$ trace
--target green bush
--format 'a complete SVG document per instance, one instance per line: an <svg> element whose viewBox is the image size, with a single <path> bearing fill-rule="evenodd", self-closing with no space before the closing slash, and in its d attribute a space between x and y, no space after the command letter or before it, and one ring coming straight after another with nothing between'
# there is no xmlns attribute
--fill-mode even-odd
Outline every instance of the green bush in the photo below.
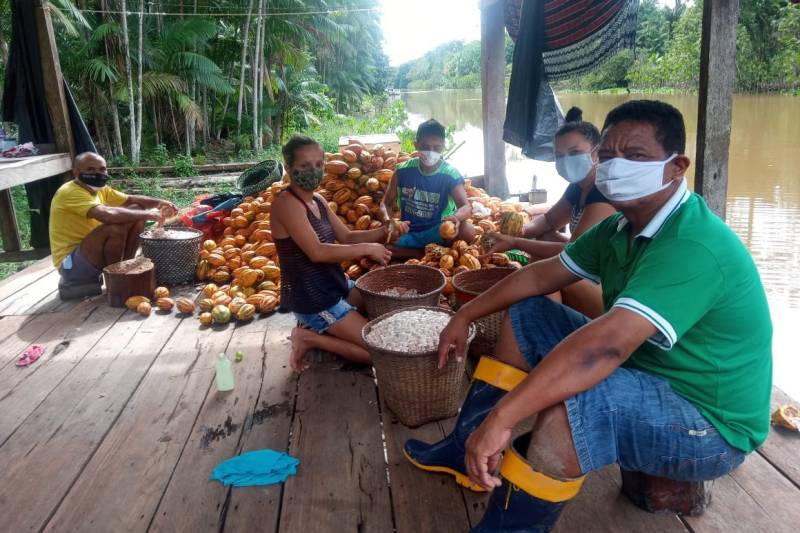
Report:
<svg viewBox="0 0 800 533"><path fill-rule="evenodd" d="M155 146L149 159L154 165L161 166L165 166L169 164L170 158L166 145L162 143Z"/></svg>
<svg viewBox="0 0 800 533"><path fill-rule="evenodd" d="M193 161L191 157L186 155L179 155L174 160L175 176L180 177L192 177L197 175L195 170Z"/></svg>

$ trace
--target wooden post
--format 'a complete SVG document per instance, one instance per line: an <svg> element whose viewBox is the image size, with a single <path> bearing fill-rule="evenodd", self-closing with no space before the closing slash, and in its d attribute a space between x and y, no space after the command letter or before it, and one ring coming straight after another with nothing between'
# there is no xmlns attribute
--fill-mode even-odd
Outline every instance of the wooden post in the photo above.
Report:
<svg viewBox="0 0 800 533"><path fill-rule="evenodd" d="M0 190L0 235L2 235L4 252L16 252L21 250L21 241L18 229L17 221L10 189Z"/></svg>
<svg viewBox="0 0 800 533"><path fill-rule="evenodd" d="M697 166L695 174L695 191L704 197L710 208L724 219L726 208L728 166L733 92L736 73L735 60L739 0L716 0L704 2L701 45L700 84L697 129Z"/></svg>
<svg viewBox="0 0 800 533"><path fill-rule="evenodd" d="M482 0L480 5L481 13L481 76L485 187L490 195L506 199L509 193L505 170L505 144L503 140L503 126L505 114L505 89L504 85L505 67L504 3L496 0Z"/></svg>
<svg viewBox="0 0 800 533"><path fill-rule="evenodd" d="M56 151L60 153L69 153L73 158L75 154L74 142L64 88L64 83L51 17L49 5L47 0L37 0L36 17L39 49L45 92L45 99L53 131Z"/></svg>

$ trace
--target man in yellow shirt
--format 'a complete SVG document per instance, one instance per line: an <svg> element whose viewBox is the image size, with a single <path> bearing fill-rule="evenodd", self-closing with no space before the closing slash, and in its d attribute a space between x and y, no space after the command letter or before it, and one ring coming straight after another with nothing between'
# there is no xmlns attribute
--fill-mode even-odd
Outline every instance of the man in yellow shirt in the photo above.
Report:
<svg viewBox="0 0 800 533"><path fill-rule="evenodd" d="M128 195L112 188L106 184L108 180L106 161L99 155L87 152L76 156L73 165L73 180L61 186L52 200L49 224L49 232L53 262L60 274L59 292L62 299L75 298L100 294L101 290L100 274L105 266L134 257L139 245L139 236L147 221L161 221L177 213L175 205L168 201L139 195Z"/></svg>

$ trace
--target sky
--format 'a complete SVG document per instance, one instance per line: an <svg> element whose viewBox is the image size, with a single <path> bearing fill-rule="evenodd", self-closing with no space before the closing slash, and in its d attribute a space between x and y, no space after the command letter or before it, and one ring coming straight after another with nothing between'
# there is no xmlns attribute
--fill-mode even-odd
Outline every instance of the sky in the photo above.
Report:
<svg viewBox="0 0 800 533"><path fill-rule="evenodd" d="M480 12L478 8L478 0L381 0L383 9L382 26L385 41L384 50L389 58L391 65L396 66L421 56L426 52L443 43L455 40L471 41L480 39Z"/></svg>
<svg viewBox="0 0 800 533"><path fill-rule="evenodd" d="M480 39L480 13L477 0L381 0L382 10L382 27L384 35L384 50L388 57L392 66L396 66L419 57L441 44L455 40L471 41ZM661 5L674 5L674 0L658 0Z"/></svg>

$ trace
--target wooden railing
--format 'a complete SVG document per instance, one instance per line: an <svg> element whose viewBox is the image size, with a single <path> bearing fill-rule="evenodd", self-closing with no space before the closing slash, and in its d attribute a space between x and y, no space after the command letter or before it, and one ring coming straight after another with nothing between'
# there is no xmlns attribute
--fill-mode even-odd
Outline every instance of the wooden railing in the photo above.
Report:
<svg viewBox="0 0 800 533"><path fill-rule="evenodd" d="M23 250L19 232L19 228L11 195L11 187L33 182L53 176L61 175L71 170L72 162L70 154L64 153L56 153L31 157L9 162L0 162L0 234L2 235L4 252L0 254L0 262L11 262L37 259L45 256L50 253L49 249L33 249Z"/></svg>

